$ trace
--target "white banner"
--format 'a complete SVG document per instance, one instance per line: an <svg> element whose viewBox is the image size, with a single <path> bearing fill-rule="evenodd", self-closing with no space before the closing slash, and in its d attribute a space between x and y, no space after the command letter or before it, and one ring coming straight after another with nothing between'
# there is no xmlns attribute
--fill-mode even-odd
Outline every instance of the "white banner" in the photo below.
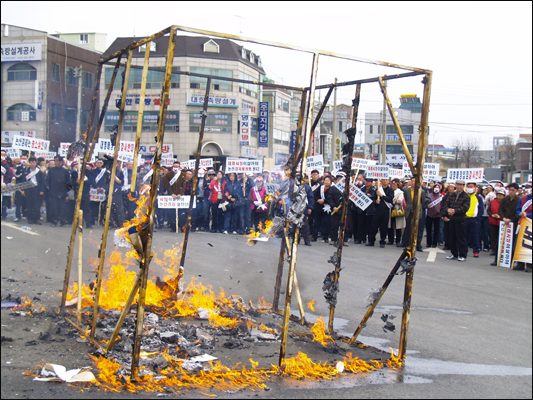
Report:
<svg viewBox="0 0 533 400"><path fill-rule="evenodd" d="M106 195L105 191L101 193L97 193L97 188L91 188L90 191L90 201L99 202L101 202L105 200L106 199Z"/></svg>
<svg viewBox="0 0 533 400"><path fill-rule="evenodd" d="M110 139L101 139L101 137L98 141L99 152L114 153L114 146L112 146ZM129 153L133 154L135 149L135 142L131 141L120 141L119 153Z"/></svg>
<svg viewBox="0 0 533 400"><path fill-rule="evenodd" d="M484 174L484 168L472 168L470 169L464 168L460 169L448 169L447 176L447 182L456 182L457 180L461 180L475 182L482 182Z"/></svg>
<svg viewBox="0 0 533 400"><path fill-rule="evenodd" d="M167 167L172 167L173 165L174 160L173 157L173 153L164 153L162 154L161 155L161 165Z"/></svg>
<svg viewBox="0 0 533 400"><path fill-rule="evenodd" d="M257 158L257 148L242 146L241 149L241 157L246 158Z"/></svg>
<svg viewBox="0 0 533 400"><path fill-rule="evenodd" d="M50 152L36 151L33 155L37 158L41 157L45 159L46 160L53 160L56 155L56 153L54 152Z"/></svg>
<svg viewBox="0 0 533 400"><path fill-rule="evenodd" d="M62 142L61 142L59 147L58 148L58 154L61 156L66 157L68 150L71 144L72 143Z"/></svg>
<svg viewBox="0 0 533 400"><path fill-rule="evenodd" d="M254 173L262 173L262 160L256 160L234 159L227 159L226 164L226 173L245 173L249 172Z"/></svg>
<svg viewBox="0 0 533 400"><path fill-rule="evenodd" d="M206 159L201 159L199 160L200 168L204 168L205 169L209 168L213 168L213 159L211 158L204 158ZM185 169L189 169L193 170L195 167L196 160L192 159L194 160L191 160L180 162L180 166L182 170Z"/></svg>
<svg viewBox="0 0 533 400"><path fill-rule="evenodd" d="M178 199L175 199L171 196L157 196L158 204L158 208L168 208L172 209L179 208L189 208L190 196L188 195L186 196L182 196ZM193 204L193 208L196 208L196 203L194 200Z"/></svg>
<svg viewBox="0 0 533 400"><path fill-rule="evenodd" d="M374 179L389 179L389 166L385 165L372 165L367 167L366 176L367 178Z"/></svg>
<svg viewBox="0 0 533 400"><path fill-rule="evenodd" d="M423 181L429 182L431 181L435 181L435 182L439 181L439 174L440 164L438 163L424 163L423 176Z"/></svg>
<svg viewBox="0 0 533 400"><path fill-rule="evenodd" d="M12 143L15 135L32 138L35 137L35 131L2 131L2 135L1 142L4 143Z"/></svg>
<svg viewBox="0 0 533 400"><path fill-rule="evenodd" d="M512 258L513 236L513 224L512 222L506 225L505 225L504 221L500 221L499 238L499 244L498 253L500 256L499 267L511 268Z"/></svg>
<svg viewBox="0 0 533 400"><path fill-rule="evenodd" d="M14 134L12 147L17 148L22 150L37 151L44 151L48 152L49 150L50 141L35 138L25 137Z"/></svg>
<svg viewBox="0 0 533 400"><path fill-rule="evenodd" d="M401 179L405 176L404 171L405 170L401 169L389 168L389 175L391 180L396 178Z"/></svg>
<svg viewBox="0 0 533 400"><path fill-rule="evenodd" d="M2 150L5 150L7 154L7 156L11 158L12 159L20 157L21 153L21 151L20 149L8 148L2 148Z"/></svg>

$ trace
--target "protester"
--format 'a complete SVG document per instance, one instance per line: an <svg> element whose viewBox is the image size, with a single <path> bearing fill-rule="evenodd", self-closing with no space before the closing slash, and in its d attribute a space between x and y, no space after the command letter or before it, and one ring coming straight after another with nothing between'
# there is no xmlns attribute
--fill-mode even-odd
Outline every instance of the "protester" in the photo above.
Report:
<svg viewBox="0 0 533 400"><path fill-rule="evenodd" d="M411 225L414 212L414 196L415 180L413 177L411 180L410 186L404 190L404 197L406 201L406 227L402 239L402 244L398 247L407 247L411 233ZM417 240L416 251L422 252L423 250L421 242L423 237L423 231L425 223L426 208L430 201L428 189L421 185L419 196L420 205L419 212L419 223L417 235Z"/></svg>
<svg viewBox="0 0 533 400"><path fill-rule="evenodd" d="M180 166L179 162L174 162L172 171L167 172L162 179L162 182L168 194L171 195L174 200L178 199L185 194L185 188L186 184L185 179L185 174L181 173L179 166ZM176 208L168 208L167 211L168 224L171 232L176 232Z"/></svg>
<svg viewBox="0 0 533 400"><path fill-rule="evenodd" d="M442 205L446 199L449 195L455 193L456 188L455 183L447 183L446 189L446 193L441 204L441 214L443 221L443 233L444 245L443 250L451 250L450 243L450 217L452 217L446 213L448 212L442 210Z"/></svg>
<svg viewBox="0 0 533 400"><path fill-rule="evenodd" d="M315 169L311 171L311 179L310 184L312 192L313 192L314 200L313 210L309 217L309 223L312 237L311 241L316 242L318 238L319 233L324 234L323 221L324 217L322 212L324 203L325 197L321 197L323 193L322 184L320 181L319 171Z"/></svg>
<svg viewBox="0 0 533 400"><path fill-rule="evenodd" d="M226 182L223 179L223 174L220 170L216 174L216 178L211 180L209 186L210 191L210 195L209 199L211 206L212 219L211 232L215 233L218 232L223 233L224 215L224 210L220 207L224 202L224 191Z"/></svg>
<svg viewBox="0 0 533 400"><path fill-rule="evenodd" d="M371 228L366 246L374 246L378 229L380 233L380 247L384 248L386 243L387 235L387 228L390 216L390 209L392 206L394 195L394 191L389 185L389 179L381 179L381 185L378 181L378 188L372 197L375 208L375 212L372 223Z"/></svg>
<svg viewBox="0 0 533 400"><path fill-rule="evenodd" d="M109 177L106 173L106 168L103 168L104 162L102 159L98 159L95 163L95 167L92 171L93 176L92 183L92 189L95 189L97 194L105 196L108 192L109 188ZM104 220L105 216L105 201L91 201L91 213L93 220L98 225L103 225Z"/></svg>
<svg viewBox="0 0 533 400"><path fill-rule="evenodd" d="M489 220L489 225L491 241L491 256L497 256L499 236L499 229L500 223L502 219L498 213L499 207L501 202L505 196L505 190L500 187L496 187L495 192L497 197L489 202L488 208ZM497 265L496 261L490 265Z"/></svg>
<svg viewBox="0 0 533 400"><path fill-rule="evenodd" d="M228 173L229 180L225 186L224 191L224 199L228 204L226 208L224 223L224 234L228 234L230 230L233 234L237 234L238 224L238 218L240 214L240 209L243 204L242 200L239 194L241 188L236 178L236 173Z"/></svg>
<svg viewBox="0 0 533 400"><path fill-rule="evenodd" d="M45 176L37 166L37 159L33 156L28 159L29 166L24 179L32 181L35 186L24 190L27 204L27 214L28 224L33 224L42 225L40 218L40 212L45 190Z"/></svg>
<svg viewBox="0 0 533 400"><path fill-rule="evenodd" d="M63 157L57 155L54 159L54 167L50 169L46 177L46 185L48 188L50 195L50 207L46 209L50 212L51 226L57 226L58 221L61 227L66 226L66 213L67 209L66 205L69 200L68 192L72 187L70 175L68 171L63 168Z"/></svg>
<svg viewBox="0 0 533 400"><path fill-rule="evenodd" d="M328 237L334 244L338 239L339 226L342 211L343 195L336 186L332 185L333 179L330 175L324 177L324 191L325 199L323 211L326 217L324 226L328 227L330 228L323 233L324 242L328 244Z"/></svg>
<svg viewBox="0 0 533 400"><path fill-rule="evenodd" d="M250 173L243 173L241 179L239 180L240 190L239 195L243 202L242 208L240 206L239 225L239 230L247 234L251 233L251 213L250 192L255 184L252 178L254 174Z"/></svg>
<svg viewBox="0 0 533 400"><path fill-rule="evenodd" d="M475 182L468 182L466 191L470 198L470 205L466 215L465 226L465 230L468 246L473 248L473 253L475 258L479 257L479 253L481 249L479 232L480 230L481 218L483 214L483 199L477 192L477 187Z"/></svg>
<svg viewBox="0 0 533 400"><path fill-rule="evenodd" d="M443 202L444 203L441 207L441 215L448 217L450 220L450 232L449 237L452 256L445 257L449 260L457 260L462 262L466 261L468 248L465 229L466 212L470 209L470 196L464 191L465 181L459 179L456 183L457 191L448 195Z"/></svg>
<svg viewBox="0 0 533 400"><path fill-rule="evenodd" d="M196 208L193 211L193 217L192 222L191 229L197 231L204 231L206 227L206 215L208 218L209 213L206 213L206 206L208 206L208 202L206 198L206 190L207 188L204 168L199 168L197 174L197 179L195 193Z"/></svg>
<svg viewBox="0 0 533 400"><path fill-rule="evenodd" d="M532 182L527 182L524 186L524 194L519 201L516 210L516 214L520 219L519 224L521 224L523 218L532 218ZM532 270L531 263L526 263L526 265L522 262L518 262L514 269L519 270L525 269L526 272L531 272Z"/></svg>
<svg viewBox="0 0 533 400"><path fill-rule="evenodd" d="M392 245L401 243L402 233L402 229L404 229L406 225L405 212L404 208L405 204L403 189L402 191L399 187L400 181L396 177L391 184L391 187L394 192L394 197L392 203L393 207L391 210L391 217L389 221L388 236L388 245ZM394 212L397 216L392 216Z"/></svg>
<svg viewBox="0 0 533 400"><path fill-rule="evenodd" d="M426 247L436 248L438 243L439 231L440 224L441 220L441 205L443 198L441 191L441 187L439 183L435 183L432 190L430 194L430 202L428 206L426 221L426 230L427 236Z"/></svg>
<svg viewBox="0 0 533 400"><path fill-rule="evenodd" d="M374 216L375 210L375 205L373 201L364 211L359 208L356 209L357 217L357 225L358 229L357 236L357 240L353 243L358 244L365 243L370 235L372 225L372 221ZM364 185L361 189L362 192L372 199L374 195L376 190L372 185L373 181L371 178L365 178Z"/></svg>
<svg viewBox="0 0 533 400"><path fill-rule="evenodd" d="M302 226L300 230L301 237L303 238L306 246L312 246L311 241L309 222L308 216L311 215L314 205L314 195L312 190L308 183L309 183L309 178L307 174L304 174L303 181L304 186L306 193L307 198L306 207L304 211L304 216ZM300 180L300 176L297 176L296 179L298 181Z"/></svg>
<svg viewBox="0 0 533 400"><path fill-rule="evenodd" d="M12 167L12 160L3 149L1 155L1 163L2 177L4 185L12 184L12 180L14 176L14 171ZM6 195L2 194L2 218L4 221L7 217L7 209L11 209L12 205L12 193L7 193Z"/></svg>
<svg viewBox="0 0 533 400"><path fill-rule="evenodd" d="M253 227L256 232L260 230L260 223L265 226L268 209L268 205L265 201L266 197L266 190L263 184L263 180L264 180L262 176L258 176L255 180L255 185L250 192L250 198L252 214L252 221Z"/></svg>

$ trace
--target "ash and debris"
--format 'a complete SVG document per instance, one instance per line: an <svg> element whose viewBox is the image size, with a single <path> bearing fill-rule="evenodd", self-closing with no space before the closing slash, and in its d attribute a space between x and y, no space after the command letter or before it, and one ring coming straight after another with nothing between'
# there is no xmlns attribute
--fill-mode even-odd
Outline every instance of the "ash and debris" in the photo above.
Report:
<svg viewBox="0 0 533 400"><path fill-rule="evenodd" d="M322 289L325 293L324 297L325 297L327 303L331 305L335 306L337 302L337 295L339 291L339 283L335 281L335 270L327 274L324 280Z"/></svg>
<svg viewBox="0 0 533 400"><path fill-rule="evenodd" d="M375 289L377 288L371 288L371 289L365 300L366 306L367 307L369 307L374 304L376 300L380 297L382 289L381 288Z"/></svg>
<svg viewBox="0 0 533 400"><path fill-rule="evenodd" d="M396 273L396 275L401 275L407 272L408 272L412 271L415 266L417 261L416 257L412 258L407 258L401 261L400 263L400 267L399 272Z"/></svg>

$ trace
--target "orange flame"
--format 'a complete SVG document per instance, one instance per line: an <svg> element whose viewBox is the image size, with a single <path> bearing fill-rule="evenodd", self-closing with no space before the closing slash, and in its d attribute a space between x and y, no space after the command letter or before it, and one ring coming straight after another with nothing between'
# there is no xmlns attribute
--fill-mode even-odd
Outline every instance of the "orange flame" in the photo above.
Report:
<svg viewBox="0 0 533 400"><path fill-rule="evenodd" d="M314 306L316 304L315 300L310 300L307 304L308 309L309 309L314 312L315 311Z"/></svg>
<svg viewBox="0 0 533 400"><path fill-rule="evenodd" d="M325 323L322 315L316 319L316 323L309 329L313 334L313 340L318 342L324 346L335 343L331 336L328 336L325 331Z"/></svg>

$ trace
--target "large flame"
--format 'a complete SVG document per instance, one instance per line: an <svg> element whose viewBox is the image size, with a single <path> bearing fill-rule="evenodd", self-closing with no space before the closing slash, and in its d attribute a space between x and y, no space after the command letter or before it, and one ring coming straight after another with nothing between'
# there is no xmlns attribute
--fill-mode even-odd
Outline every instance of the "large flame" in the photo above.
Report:
<svg viewBox="0 0 533 400"><path fill-rule="evenodd" d="M335 343L332 337L327 335L325 331L325 323L322 315L316 319L316 323L309 329L313 334L313 341L318 341L321 345L325 346Z"/></svg>

